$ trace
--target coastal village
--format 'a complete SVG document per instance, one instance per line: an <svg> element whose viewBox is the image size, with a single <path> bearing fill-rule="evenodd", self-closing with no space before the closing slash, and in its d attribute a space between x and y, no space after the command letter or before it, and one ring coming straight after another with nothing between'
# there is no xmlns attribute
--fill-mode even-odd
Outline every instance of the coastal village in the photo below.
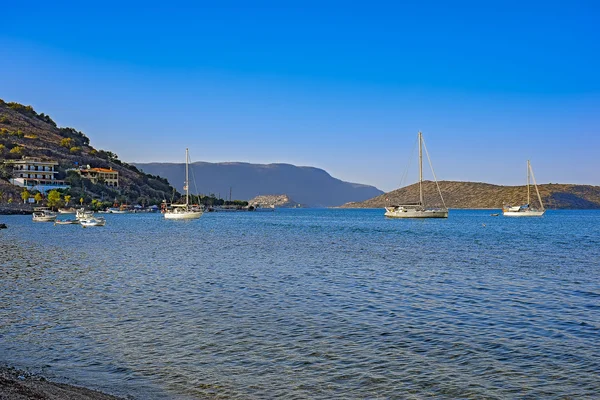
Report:
<svg viewBox="0 0 600 400"><path fill-rule="evenodd" d="M40 158L24 157L20 160L10 160L4 161L5 166L11 173L9 183L21 189L21 199L24 205L37 205L41 202L60 209L64 214L71 211L76 203L71 201L71 196L61 194L72 187L63 179L57 179L57 167L59 163L54 160L44 160ZM272 210L277 206L299 206L284 195L275 195L271 196L261 195L247 202L236 201L231 204L216 205L210 204L207 211L252 211L262 207ZM76 174L83 179L88 180L94 184L102 184L114 189L119 189L119 172L110 168L92 167L88 165L66 170ZM135 204L131 205L114 203L111 207L101 208L104 203L92 202L91 207L97 211L111 213L138 212L157 212L161 209L155 204L145 205ZM13 197L9 197L6 204L15 204L16 209L22 209ZM81 207L84 201L79 201Z"/></svg>

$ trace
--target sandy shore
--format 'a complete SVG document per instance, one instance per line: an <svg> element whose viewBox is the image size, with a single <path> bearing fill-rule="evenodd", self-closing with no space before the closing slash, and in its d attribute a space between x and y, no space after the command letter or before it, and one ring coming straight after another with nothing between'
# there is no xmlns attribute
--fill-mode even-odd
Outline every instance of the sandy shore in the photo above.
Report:
<svg viewBox="0 0 600 400"><path fill-rule="evenodd" d="M96 391L71 385L51 382L42 377L33 375L23 371L12 368L0 367L0 400L27 400L31 399L40 400L123 400L123 399Z"/></svg>

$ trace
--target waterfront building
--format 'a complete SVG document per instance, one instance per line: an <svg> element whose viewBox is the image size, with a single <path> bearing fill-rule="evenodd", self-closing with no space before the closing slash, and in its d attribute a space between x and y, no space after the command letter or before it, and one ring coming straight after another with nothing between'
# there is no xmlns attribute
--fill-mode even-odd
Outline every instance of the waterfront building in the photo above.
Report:
<svg viewBox="0 0 600 400"><path fill-rule="evenodd" d="M42 160L41 158L25 157L20 160L12 160L6 162L13 168L12 175L10 182L14 185L27 188L29 190L36 190L43 193L55 189L65 189L71 187L63 180L55 179L58 172L56 168L60 163L52 160Z"/></svg>

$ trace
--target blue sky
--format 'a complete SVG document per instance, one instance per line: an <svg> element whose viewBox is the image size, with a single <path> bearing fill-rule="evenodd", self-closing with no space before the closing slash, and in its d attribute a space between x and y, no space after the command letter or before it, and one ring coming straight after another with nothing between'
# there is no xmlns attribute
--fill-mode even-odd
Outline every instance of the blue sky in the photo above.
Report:
<svg viewBox="0 0 600 400"><path fill-rule="evenodd" d="M531 159L538 182L583 183L600 185L600 18L600 7L593 2L395 2L287 2L240 2L152 3L104 2L96 4L31 2L3 4L0 31L0 99L24 103L52 116L59 125L84 130L95 147L113 151L127 162L182 161L187 146L194 161L242 161L262 163L280 162L321 167L340 179L374 185L386 191L398 188L419 129L424 133L438 179L474 181L514 185L524 183L526 159ZM416 179L416 165L411 167L409 183Z"/></svg>

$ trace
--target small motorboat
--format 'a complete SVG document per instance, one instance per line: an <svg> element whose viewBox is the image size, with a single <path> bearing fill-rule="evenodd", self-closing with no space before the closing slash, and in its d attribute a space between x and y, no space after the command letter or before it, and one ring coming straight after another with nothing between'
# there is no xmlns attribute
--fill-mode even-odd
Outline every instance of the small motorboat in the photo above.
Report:
<svg viewBox="0 0 600 400"><path fill-rule="evenodd" d="M83 228L89 227L92 226L105 226L106 223L105 218L101 217L92 217L90 218L80 219L79 222Z"/></svg>
<svg viewBox="0 0 600 400"><path fill-rule="evenodd" d="M49 208L45 207L35 207L32 216L33 221L38 222L53 222L57 219L57 214L51 211Z"/></svg>
<svg viewBox="0 0 600 400"><path fill-rule="evenodd" d="M495 217L501 215L498 213L493 213L489 215Z"/></svg>
<svg viewBox="0 0 600 400"><path fill-rule="evenodd" d="M72 219L60 220L56 219L54 223L56 225L63 225L76 224L80 224L80 221L76 219Z"/></svg>

